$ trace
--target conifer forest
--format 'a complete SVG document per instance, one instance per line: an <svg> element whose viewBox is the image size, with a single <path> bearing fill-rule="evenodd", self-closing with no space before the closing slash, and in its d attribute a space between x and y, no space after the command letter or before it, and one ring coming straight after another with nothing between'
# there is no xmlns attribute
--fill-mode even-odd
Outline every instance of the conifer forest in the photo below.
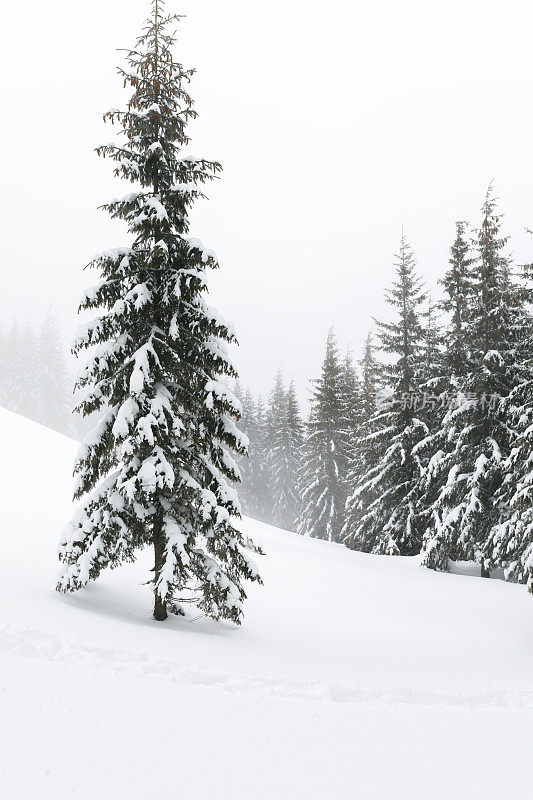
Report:
<svg viewBox="0 0 533 800"><path fill-rule="evenodd" d="M5 89L2 291L0 295L0 509L0 800L142 800L181 796L198 800L451 800L530 800L533 729L533 256L530 147L530 40L533 12L522 0L365 2L277 0L263 7L238 0L97 0L89 6L31 1L2 10Z"/></svg>

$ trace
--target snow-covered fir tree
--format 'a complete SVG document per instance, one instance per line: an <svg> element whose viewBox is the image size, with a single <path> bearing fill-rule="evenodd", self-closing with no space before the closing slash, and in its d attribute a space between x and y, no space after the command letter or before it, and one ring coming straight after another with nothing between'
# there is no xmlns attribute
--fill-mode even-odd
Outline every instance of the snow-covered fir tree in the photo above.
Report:
<svg viewBox="0 0 533 800"><path fill-rule="evenodd" d="M272 522L272 496L271 475L269 469L269 442L268 438L269 430L267 408L261 395L259 395L255 407L254 426L250 436L250 461L249 474L250 488L249 492L251 503L249 514L253 517L268 523Z"/></svg>
<svg viewBox="0 0 533 800"><path fill-rule="evenodd" d="M440 429L441 421L445 412L445 404L442 396L447 386L443 340L443 333L440 326L439 305L433 301L431 295L428 295L426 307L421 315L423 322L423 337L420 382L417 390L416 407L420 419L424 421L428 429L428 436ZM419 452L418 446L415 452Z"/></svg>
<svg viewBox="0 0 533 800"><path fill-rule="evenodd" d="M341 390L341 396L343 405L345 441L344 449L348 460L348 465L352 461L355 455L355 444L358 433L361 420L361 391L359 380L350 350L348 349L342 364Z"/></svg>
<svg viewBox="0 0 533 800"><path fill-rule="evenodd" d="M378 397L381 386L381 377L382 371L381 366L375 356L375 350L372 332L369 331L366 338L364 347L363 356L359 363L361 371L360 394L360 399L359 404L361 421L365 422L371 419L375 415Z"/></svg>
<svg viewBox="0 0 533 800"><path fill-rule="evenodd" d="M270 487L272 499L272 524L288 530L295 530L297 520L300 510L300 498L297 477L300 464L303 439L303 426L294 381L290 382L288 390L284 392L280 374L278 375L274 395L278 395L280 388L283 393L279 419L271 424L270 450L268 460L270 467Z"/></svg>
<svg viewBox="0 0 533 800"><path fill-rule="evenodd" d="M267 431L268 462L270 474L272 474L274 467L275 458L281 445L283 422L286 400L286 393L281 369L278 370L275 376L274 385L270 393L268 400L268 408L266 421Z"/></svg>
<svg viewBox="0 0 533 800"><path fill-rule="evenodd" d="M357 491L371 467L376 465L383 456L386 448L386 436L381 436L381 427L376 418L381 386L382 367L376 358L372 334L370 331L366 338L362 358L359 362L361 373L357 429L353 439L347 478L347 487L348 495L346 503L344 524L341 536L342 540L351 541L359 524L362 510L360 506ZM372 550L374 539L367 541L360 540L358 549L362 549L368 552Z"/></svg>
<svg viewBox="0 0 533 800"><path fill-rule="evenodd" d="M396 319L391 322L377 322L381 350L391 359L383 368L383 374L392 393L388 401L371 419L367 428L368 445L374 452L374 458L363 475L353 469L351 492L347 505L347 518L342 538L348 546L354 549L392 555L412 555L419 551L422 539L422 528L417 506L417 490L420 474L419 460L413 454L413 447L427 436L428 430L417 411L417 399L423 374L424 332L421 319L421 308L424 298L420 280L416 275L414 254L405 236L402 234L400 250L395 262L396 278L385 297L396 313Z"/></svg>
<svg viewBox="0 0 533 800"><path fill-rule="evenodd" d="M470 355L467 348L468 343L465 328L469 315L469 311L473 297L473 283L472 266L475 260L472 254L470 242L466 235L467 226L464 221L457 221L456 226L456 237L450 251L449 267L441 283L444 290L444 298L442 302L442 310L448 315L449 321L445 334L444 373L449 376L450 391L459 389L461 385L461 379L466 374Z"/></svg>
<svg viewBox="0 0 533 800"><path fill-rule="evenodd" d="M346 450L346 418L343 391L343 370L334 333L331 329L328 336L320 378L313 381L311 408L303 451L303 460L299 481L302 510L297 523L297 530L301 534L339 542L343 525L346 496L346 481L349 459Z"/></svg>
<svg viewBox="0 0 533 800"><path fill-rule="evenodd" d="M465 236L466 223L459 220L456 224L456 237L450 251L449 268L440 282L444 290L444 299L439 303L433 303L431 297L424 313L425 323L424 362L423 383L421 387L422 401L426 408L426 418L431 434L438 434L442 429L442 422L449 402L457 393L460 383L460 377L465 371L468 359L464 329L472 294L472 278L470 268L474 260L470 253L470 245ZM441 330L439 322L441 312L447 315L449 322L445 330Z"/></svg>
<svg viewBox="0 0 533 800"><path fill-rule="evenodd" d="M465 310L460 315L455 294L447 290L452 313L452 329L457 335L448 359L451 381L457 385L457 394L444 417L440 436L426 470L425 480L428 493L434 497L424 540L424 566L446 571L450 559L474 560L481 564L482 574L488 575L488 559L484 549L491 530L498 522L499 512L496 493L504 478L504 463L510 452L513 432L502 402L509 394L517 380L516 328L523 313L518 291L511 281L508 258L503 254L508 238L501 236L501 221L490 186L482 208L482 222L476 236L476 262L464 277L467 285L471 283Z"/></svg>
<svg viewBox="0 0 533 800"><path fill-rule="evenodd" d="M182 614L181 597L191 599L207 616L241 622L245 596L243 580L261 580L249 552L255 549L234 524L240 512L235 487L237 468L232 452L244 454L247 442L234 423L241 407L223 381L237 376L228 355L227 343L235 341L233 330L205 300L206 269L218 267L216 256L196 239L188 238L190 206L202 193L202 186L220 171L218 163L187 155L182 148L188 144L187 122L197 114L186 88L192 73L174 59L172 27L179 18L162 14L162 1L154 0L151 14L135 47L127 53L127 67L118 71L132 91L126 111L107 111L105 119L119 125L122 143L104 145L96 152L113 160L117 175L135 184L130 193L104 206L112 218L126 221L133 243L101 254L92 262L102 278L82 299L81 309L103 308L103 313L80 330L74 349L95 348L77 383L87 392L78 406L84 415L109 405L94 431L85 440L77 459L75 497L85 499L61 539L59 553L62 566L57 589L64 591L78 590L107 567L133 560L138 549L150 546L154 553L153 589L155 619L164 620L168 609Z"/></svg>
<svg viewBox="0 0 533 800"><path fill-rule="evenodd" d="M267 422L267 463L271 501L270 522L279 527L287 527L287 517L291 503L291 481L294 477L290 472L288 455L285 451L287 444L287 396L281 371L279 369L276 375L273 389L270 395Z"/></svg>
<svg viewBox="0 0 533 800"><path fill-rule="evenodd" d="M440 307L448 319L443 335L445 344L440 365L441 375L437 377L438 369L434 371L431 380L433 393L436 398L432 414L432 424L427 438L417 446L416 451L422 465L419 494L419 504L424 515L425 531L423 545L424 565L438 570L447 569L448 555L443 538L438 546L434 528L438 522L438 499L447 479L447 473L438 466L443 454L453 447L453 429L449 430L444 422L459 393L464 389L463 383L468 370L470 356L465 328L473 298L473 281L472 266L475 260L472 255L470 243L466 236L467 224L459 220L456 224L456 237L450 249L449 267L440 283L445 291ZM440 537L446 536L441 528Z"/></svg>
<svg viewBox="0 0 533 800"><path fill-rule="evenodd" d="M429 294L426 308L422 313L424 332L421 377L421 388L428 394L434 393L444 372L444 360L442 342L442 334L439 323L438 305L432 299ZM425 404L427 398L421 397L419 403Z"/></svg>

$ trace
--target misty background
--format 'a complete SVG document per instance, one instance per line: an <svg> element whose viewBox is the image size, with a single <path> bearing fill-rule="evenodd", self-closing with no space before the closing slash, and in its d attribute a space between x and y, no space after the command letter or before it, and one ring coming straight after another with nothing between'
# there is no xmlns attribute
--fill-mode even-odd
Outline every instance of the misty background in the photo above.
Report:
<svg viewBox="0 0 533 800"><path fill-rule="evenodd" d="M402 226L414 246L420 273L432 288L444 272L457 218L477 223L486 188L492 178L517 262L532 260L533 246L524 229L533 225L531 146L532 125L530 39L533 10L526 2L349 2L272 2L257 5L235 0L168 0L166 10L186 14L179 31L175 54L185 65L198 68L190 89L200 117L190 125L190 153L219 160L224 168L221 180L209 188L210 201L199 202L192 212L191 233L217 252L222 269L211 273L211 303L236 324L240 345L234 356L244 383L267 395L279 365L305 399L308 379L318 373L328 329L333 322L342 347L350 342L358 359L372 316L389 317L382 295L393 275L392 256L398 249ZM82 269L97 251L128 243L124 225L108 219L96 206L128 191L127 184L112 178L111 161L97 158L93 147L112 138L112 129L102 123L102 112L122 104L124 93L115 69L124 56L115 49L132 47L148 8L147 0L95 0L90 4L33 1L3 7L0 46L4 74L2 144L4 163L1 198L2 276L0 319L5 332L14 320L41 325L51 307L65 339L70 341L77 326L76 309L82 290L97 281L96 273Z"/></svg>

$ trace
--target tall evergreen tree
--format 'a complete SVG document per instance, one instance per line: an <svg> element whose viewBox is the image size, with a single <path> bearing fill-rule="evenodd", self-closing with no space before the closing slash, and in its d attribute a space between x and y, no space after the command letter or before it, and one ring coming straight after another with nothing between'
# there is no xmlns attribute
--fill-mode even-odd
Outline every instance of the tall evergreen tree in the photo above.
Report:
<svg viewBox="0 0 533 800"><path fill-rule="evenodd" d="M358 377L350 350L348 350L342 364L341 387L341 399L343 406L344 421L343 426L345 438L345 443L344 448L349 465L355 456L356 440L359 431L359 427L361 420L361 389Z"/></svg>
<svg viewBox="0 0 533 800"><path fill-rule="evenodd" d="M359 363L361 370L360 411L362 421L367 422L375 415L378 397L378 393L381 387L381 366L375 356L372 332L368 332L365 342L363 356Z"/></svg>
<svg viewBox="0 0 533 800"><path fill-rule="evenodd" d="M424 489L424 477L425 467L431 457L431 443L435 434L439 434L446 407L446 390L448 383L445 371L445 362L443 350L443 336L439 324L439 307L428 294L426 309L421 314L423 321L423 336L420 381L416 394L415 408L418 418L427 426L427 434L421 441L414 445L413 454L419 463L420 475L420 488L415 492L416 502L421 518L421 525L424 526L428 511L427 506L428 501Z"/></svg>
<svg viewBox="0 0 533 800"><path fill-rule="evenodd" d="M378 407L382 368L375 356L372 333L370 331L366 338L362 358L359 363L361 370L361 379L359 403L359 417L357 430L353 443L347 478L347 487L348 495L346 503L344 524L341 536L343 541L353 545L363 511L359 501L358 490L369 470L377 465L384 454L386 446L386 436L381 436L381 424L377 422L376 415ZM357 550L371 551L375 543L374 538L368 539L357 539Z"/></svg>
<svg viewBox="0 0 533 800"><path fill-rule="evenodd" d="M430 459L427 479L428 491L436 495L424 544L424 565L446 571L450 559L474 560L481 564L483 576L488 574L484 550L488 534L497 521L498 512L495 494L503 478L502 464L509 453L512 434L500 400L508 395L516 379L514 346L516 315L519 309L512 309L510 301L515 292L509 273L509 262L503 252L508 240L501 235L501 221L490 186L482 208L482 220L476 239L477 258L472 270L472 289L469 306L462 323L463 341L455 344L466 360L462 369L453 352L449 356L451 373L458 386L457 401L448 410L443 421L442 441L444 445Z"/></svg>
<svg viewBox="0 0 533 800"><path fill-rule="evenodd" d="M330 330L327 341L325 357L322 366L321 377L313 382L310 416L307 427L307 434L303 452L303 463L300 475L300 493L302 500L302 509L297 525L298 533L332 541L339 541L343 525L346 496L346 481L348 465L348 456L346 449L345 409L342 390L343 374L334 332Z"/></svg>
<svg viewBox="0 0 533 800"><path fill-rule="evenodd" d="M438 307L429 294L426 308L422 315L424 322L423 327L424 331L421 376L421 388L427 393L432 393L437 390L444 371L444 358L442 344L442 334L439 324ZM420 401L423 405L426 399L422 397Z"/></svg>
<svg viewBox="0 0 533 800"><path fill-rule="evenodd" d="M218 266L214 253L188 237L190 206L202 193L202 186L220 171L219 164L182 153L187 142L186 123L197 115L186 89L192 73L172 58L173 35L168 32L178 17L162 15L162 1L154 0L151 14L134 49L128 51L127 68L118 71L133 91L126 111L110 110L104 118L120 126L125 142L99 147L97 152L114 160L117 174L141 187L104 207L112 217L126 221L134 244L100 254L92 264L101 272L101 282L83 298L81 309L104 308L104 313L86 326L75 343L75 351L96 346L78 384L87 390L79 408L86 415L108 403L108 410L82 447L77 460L75 496L85 500L61 538L59 591L73 591L97 577L104 568L133 560L136 550L150 545L154 552L154 618L164 620L168 609L182 614L179 598L190 596L207 616L240 622L245 594L242 579L261 580L249 555L248 542L233 522L240 510L233 482L238 472L232 452L245 453L245 442L233 421L239 412L238 402L222 381L237 376L228 355L227 343L236 341L232 330L205 300L206 268Z"/></svg>
<svg viewBox="0 0 533 800"><path fill-rule="evenodd" d="M286 392L281 369L278 369L274 381L274 385L269 397L267 418L268 442L270 465L271 472L274 467L274 457L273 453L278 450L282 436L284 413L286 402Z"/></svg>
<svg viewBox="0 0 533 800"><path fill-rule="evenodd" d="M250 435L251 448L250 455L250 468L249 472L251 505L249 513L252 517L268 523L272 522L272 494L271 477L269 469L269 459L268 436L269 427L268 422L268 415L263 398L259 396L255 405L254 428Z"/></svg>
<svg viewBox="0 0 533 800"><path fill-rule="evenodd" d="M420 468L419 461L413 453L413 447L428 435L427 427L417 414L416 403L423 372L423 352L424 332L420 317L421 305L424 299L420 281L416 274L413 251L402 232L400 250L395 263L396 277L391 289L386 292L386 299L396 312L396 319L391 322L377 322L381 349L391 360L382 370L392 394L384 409L380 408L370 422L367 438L376 455L376 462L371 463L357 486L353 486L348 505L348 518L343 533L344 542L353 549L393 555L412 555L420 550L422 531L416 502Z"/></svg>
<svg viewBox="0 0 533 800"><path fill-rule="evenodd" d="M265 451L268 497L268 510L267 517L269 524L274 524L276 499L274 486L276 481L274 477L277 472L277 460L282 443L283 419L285 407L285 389L281 369L279 369L275 377L273 389L270 393L264 421L265 427Z"/></svg>
<svg viewBox="0 0 533 800"><path fill-rule="evenodd" d="M425 566L440 569L446 568L447 558L444 547L436 545L434 534L436 504L447 478L446 473L440 470L438 465L443 453L453 446L444 422L446 415L462 387L463 378L468 370L469 355L465 331L465 327L471 303L473 279L471 268L474 261L466 235L466 223L459 220L456 224L456 237L450 249L449 268L440 282L444 290L444 297L439 306L448 319L444 334L445 346L442 353L438 353L438 343L430 332L431 306L426 313L428 324L426 328L426 359L424 393L429 393L431 398L427 405L425 418L429 431L428 436L414 448L421 465L420 485L418 491L418 503L425 530L423 544ZM431 351L437 356L431 358Z"/></svg>
<svg viewBox="0 0 533 800"><path fill-rule="evenodd" d="M468 349L468 338L465 332L465 327L469 318L470 308L473 298L473 282L472 265L476 262L471 252L471 245L466 236L467 224L463 221L457 221L456 226L456 237L451 249L448 269L441 283L444 290L444 298L442 302L442 309L448 315L449 321L446 331L446 346L444 356L444 372L449 378L449 391L458 390L461 385L461 379L467 372L470 356Z"/></svg>
<svg viewBox="0 0 533 800"><path fill-rule="evenodd" d="M297 478L301 457L301 452L303 440L303 424L301 419L294 381L292 380L287 391L284 395L280 418L270 455L272 467L271 474L271 484L273 501L272 514L272 522L277 526L289 530L294 530L300 509L300 498Z"/></svg>

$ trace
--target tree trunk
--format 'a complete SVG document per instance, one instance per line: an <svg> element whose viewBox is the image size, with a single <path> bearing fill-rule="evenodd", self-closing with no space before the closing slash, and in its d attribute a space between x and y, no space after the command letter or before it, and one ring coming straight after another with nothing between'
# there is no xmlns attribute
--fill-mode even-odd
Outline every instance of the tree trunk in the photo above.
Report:
<svg viewBox="0 0 533 800"><path fill-rule="evenodd" d="M486 566L482 561L481 568L481 577L484 578L490 578L490 569L486 567Z"/></svg>
<svg viewBox="0 0 533 800"><path fill-rule="evenodd" d="M154 557L154 581L157 582L163 562L164 557L165 545L164 538L161 531L161 521L157 520L154 524L153 533ZM166 602L158 593L154 586L154 609L153 616L158 621L164 621L167 617Z"/></svg>

